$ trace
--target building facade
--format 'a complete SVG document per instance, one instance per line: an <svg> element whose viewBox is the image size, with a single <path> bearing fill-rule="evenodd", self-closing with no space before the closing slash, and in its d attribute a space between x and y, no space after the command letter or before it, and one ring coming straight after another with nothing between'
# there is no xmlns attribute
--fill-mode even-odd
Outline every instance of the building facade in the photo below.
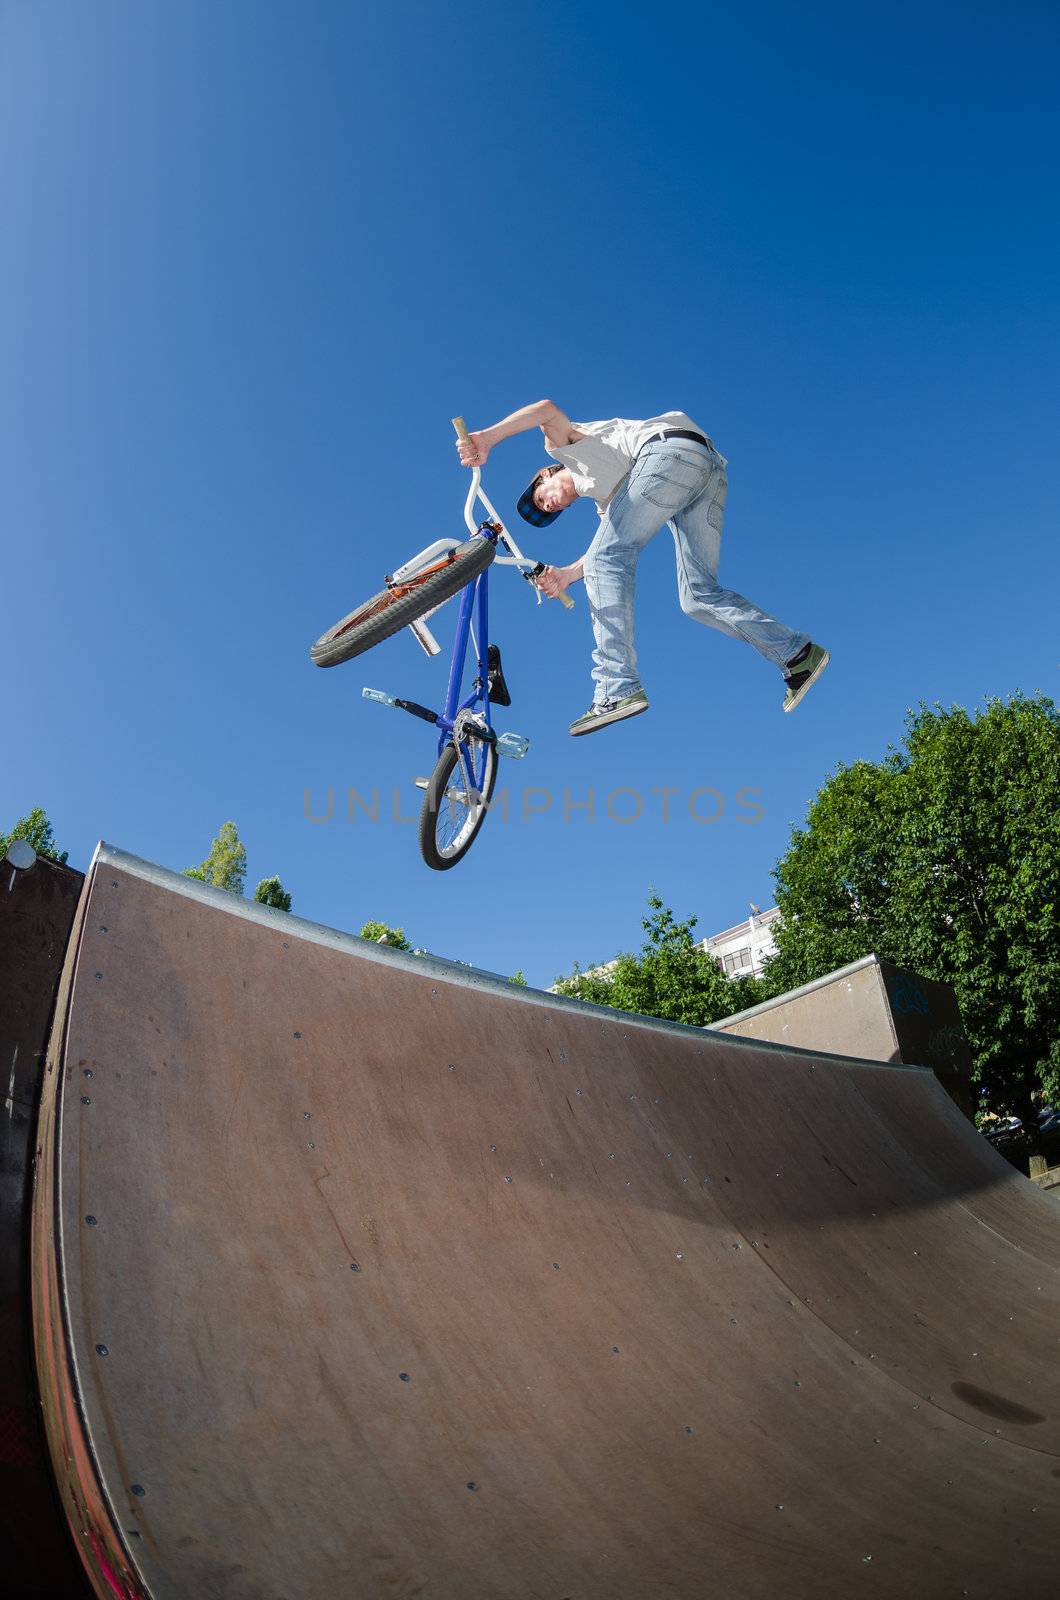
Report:
<svg viewBox="0 0 1060 1600"><path fill-rule="evenodd" d="M753 907L747 920L702 940L699 947L717 960L723 971L729 977L761 976L765 962L777 951L772 930L782 915L776 906L763 912Z"/></svg>
<svg viewBox="0 0 1060 1600"><path fill-rule="evenodd" d="M747 920L700 941L698 947L716 960L727 977L761 976L765 963L776 951L772 930L782 915L777 907L762 911L754 906ZM617 958L587 970L584 976L605 977L618 965ZM554 984L547 992L558 992Z"/></svg>

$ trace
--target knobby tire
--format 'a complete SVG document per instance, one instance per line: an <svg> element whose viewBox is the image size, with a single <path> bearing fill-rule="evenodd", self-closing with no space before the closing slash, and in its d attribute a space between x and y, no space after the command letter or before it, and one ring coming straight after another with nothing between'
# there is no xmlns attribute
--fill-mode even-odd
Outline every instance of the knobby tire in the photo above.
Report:
<svg viewBox="0 0 1060 1600"><path fill-rule="evenodd" d="M452 551L452 559L429 569L427 575L417 575L392 588L388 587L348 614L317 640L310 649L310 660L324 669L353 658L386 639L453 596L485 570L495 558L496 546L486 538L473 538Z"/></svg>

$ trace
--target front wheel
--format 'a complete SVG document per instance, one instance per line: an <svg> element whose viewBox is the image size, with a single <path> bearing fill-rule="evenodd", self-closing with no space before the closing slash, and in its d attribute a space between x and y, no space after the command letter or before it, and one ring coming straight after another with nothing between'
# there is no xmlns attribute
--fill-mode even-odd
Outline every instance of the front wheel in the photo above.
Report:
<svg viewBox="0 0 1060 1600"><path fill-rule="evenodd" d="M407 626L457 593L488 567L495 558L496 548L492 540L476 536L419 572L398 583L393 583L342 619L317 640L310 649L311 660L320 667L329 667L349 660Z"/></svg>
<svg viewBox="0 0 1060 1600"><path fill-rule="evenodd" d="M493 742L469 736L463 741L464 763L459 762L456 744L449 743L443 751L430 778L420 815L419 836L421 852L426 865L436 870L447 870L456 865L468 851L487 815L497 778L498 756ZM471 776L471 793L467 786L465 764Z"/></svg>

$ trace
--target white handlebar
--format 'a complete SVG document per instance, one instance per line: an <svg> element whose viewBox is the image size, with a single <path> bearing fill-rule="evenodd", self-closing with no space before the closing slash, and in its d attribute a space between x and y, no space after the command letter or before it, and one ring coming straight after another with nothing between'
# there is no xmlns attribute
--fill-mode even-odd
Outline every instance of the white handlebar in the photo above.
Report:
<svg viewBox="0 0 1060 1600"><path fill-rule="evenodd" d="M538 563L524 555L481 486L481 467L477 465L472 470L471 481L464 509L464 519L470 533L474 535L478 529L473 510L476 499L482 503L493 522L499 526L504 543L511 553L508 558L497 554L496 561L502 564L510 564L521 568L526 572L532 571L538 567ZM468 439L468 431L462 417L456 417L452 419L458 438ZM558 597L567 609L572 609L573 602L570 596L562 593ZM534 587L537 603L541 604L542 592L535 583Z"/></svg>

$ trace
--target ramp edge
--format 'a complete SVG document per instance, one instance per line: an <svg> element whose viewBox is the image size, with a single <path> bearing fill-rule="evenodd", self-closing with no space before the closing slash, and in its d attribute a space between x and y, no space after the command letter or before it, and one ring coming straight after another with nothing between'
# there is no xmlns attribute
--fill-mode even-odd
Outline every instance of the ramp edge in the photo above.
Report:
<svg viewBox="0 0 1060 1600"><path fill-rule="evenodd" d="M70 1009L87 913L98 863L98 850L85 876L60 978L45 1062L38 1124L31 1238L31 1287L35 1357L45 1430L56 1487L86 1577L99 1600L152 1600L124 1539L93 1450L85 1418L63 1277L62 1213L60 1199L63 1084Z"/></svg>
<svg viewBox="0 0 1060 1600"><path fill-rule="evenodd" d="M591 1017L603 1025L643 1028L656 1032L701 1037L709 1031L729 1047L873 1070L877 1073L893 1071L934 1076L930 1068L842 1055L716 1032L716 1026L699 1028L637 1013L616 1010L511 982L499 974L434 955L414 956L241 897L160 866L100 840L89 871L108 866L205 905L212 910L258 924L292 937L446 984L503 997L515 1003Z"/></svg>

